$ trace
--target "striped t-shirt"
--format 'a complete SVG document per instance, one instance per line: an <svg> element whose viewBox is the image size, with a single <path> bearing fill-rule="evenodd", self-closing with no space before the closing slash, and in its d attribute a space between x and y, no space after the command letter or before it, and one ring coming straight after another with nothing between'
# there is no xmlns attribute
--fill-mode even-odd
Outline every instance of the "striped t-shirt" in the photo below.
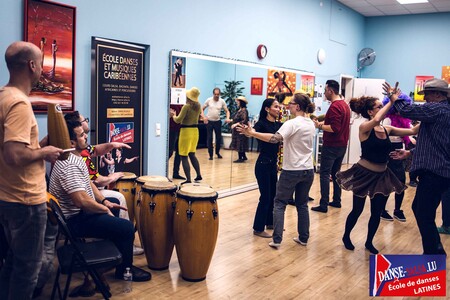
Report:
<svg viewBox="0 0 450 300"><path fill-rule="evenodd" d="M51 174L49 188L50 193L58 199L64 215L68 218L79 213L80 209L76 206L74 204L70 196L71 193L79 191L85 191L94 200L94 195L90 183L89 173L85 163L81 156L77 156L71 153L68 159L64 160L58 160L54 166Z"/></svg>

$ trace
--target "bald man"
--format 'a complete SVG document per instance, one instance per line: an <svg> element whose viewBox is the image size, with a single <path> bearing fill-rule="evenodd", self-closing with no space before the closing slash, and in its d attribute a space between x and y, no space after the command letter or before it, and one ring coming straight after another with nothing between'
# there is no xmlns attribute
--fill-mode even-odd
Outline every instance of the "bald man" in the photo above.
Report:
<svg viewBox="0 0 450 300"><path fill-rule="evenodd" d="M44 234L47 220L46 203L45 160L53 164L62 153L62 149L46 145L47 138L39 142L38 126L28 96L33 87L38 83L42 70L42 57L40 49L31 43L23 42L15 42L6 49L5 58L10 76L8 84L0 88L0 223L3 227L9 247L8 254L4 265L0 273L0 299L31 299L37 280L43 254Z"/></svg>

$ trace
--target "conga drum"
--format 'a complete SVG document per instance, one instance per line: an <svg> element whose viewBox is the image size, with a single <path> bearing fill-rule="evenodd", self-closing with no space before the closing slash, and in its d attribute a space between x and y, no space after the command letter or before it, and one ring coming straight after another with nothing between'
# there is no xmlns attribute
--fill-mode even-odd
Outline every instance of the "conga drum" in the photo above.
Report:
<svg viewBox="0 0 450 300"><path fill-rule="evenodd" d="M166 181L151 181L146 183L142 186L141 193L140 222L141 243L146 256L148 267L155 270L163 270L168 268L174 247L173 236L173 217L175 208L176 194L177 187L174 183Z"/></svg>
<svg viewBox="0 0 450 300"><path fill-rule="evenodd" d="M135 180L137 176L133 173L129 172L123 172L124 176L117 180L115 184L112 188L112 189L122 193L126 200L128 211L130 221L134 224L134 216L133 191L135 183Z"/></svg>
<svg viewBox="0 0 450 300"><path fill-rule="evenodd" d="M49 145L63 149L67 149L71 148L71 143L70 139L67 125L61 108L59 104L48 104L48 118L47 122L48 132L48 141ZM69 152L66 152L60 155L59 160L66 160L69 156Z"/></svg>
<svg viewBox="0 0 450 300"><path fill-rule="evenodd" d="M167 182L169 181L167 177L155 175L144 175L146 176L141 176L135 179L135 188L133 192L134 196L134 212L136 224L136 227L138 231L141 240L143 239L142 238L140 234L140 216L141 194L141 189L143 185L147 182L153 181L162 182Z"/></svg>
<svg viewBox="0 0 450 300"><path fill-rule="evenodd" d="M185 185L181 186L177 194L177 198L174 219L174 240L181 271L182 278L188 281L201 281L205 279L214 251L218 233L219 221L217 201L218 194L210 187L198 185Z"/></svg>

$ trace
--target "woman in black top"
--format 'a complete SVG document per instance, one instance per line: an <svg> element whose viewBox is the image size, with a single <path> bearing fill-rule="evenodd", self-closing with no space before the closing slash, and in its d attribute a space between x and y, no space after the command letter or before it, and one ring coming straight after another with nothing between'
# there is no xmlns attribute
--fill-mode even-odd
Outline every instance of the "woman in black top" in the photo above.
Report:
<svg viewBox="0 0 450 300"><path fill-rule="evenodd" d="M260 197L255 216L253 227L255 235L266 238L272 237L269 233L265 232L265 226L269 229L273 229L273 209L277 180L277 157L279 144L276 144L259 141L260 149L260 153L255 166L255 172L260 192ZM263 101L258 121L253 128L258 132L275 134L282 124L276 121L279 115L280 109L280 105L277 100L270 98Z"/></svg>
<svg viewBox="0 0 450 300"><path fill-rule="evenodd" d="M371 214L368 225L368 232L365 247L373 254L377 254L378 250L374 247L372 242L379 225L381 213L391 192L401 193L406 189L405 185L399 181L392 171L387 166L391 144L388 135L396 135L401 136L408 135L412 135L416 129L405 129L388 126L382 126L380 123L393 104L391 101L383 107L381 101L374 97L364 97L350 100L350 109L368 119L359 126L359 138L361 142L362 153L361 158L352 168L337 174L337 181L341 187L346 190L352 190L353 194L353 205L352 210L348 216L346 222L344 235L342 239L345 246L348 250L354 250L354 246L351 241L350 234L363 210L366 197L369 196L371 203ZM400 92L396 85L390 92L399 94Z"/></svg>

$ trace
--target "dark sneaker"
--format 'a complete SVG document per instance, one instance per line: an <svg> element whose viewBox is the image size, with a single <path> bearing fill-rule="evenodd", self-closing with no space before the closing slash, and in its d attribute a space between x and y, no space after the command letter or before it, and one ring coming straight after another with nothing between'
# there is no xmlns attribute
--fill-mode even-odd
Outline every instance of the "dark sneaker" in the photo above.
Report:
<svg viewBox="0 0 450 300"><path fill-rule="evenodd" d="M381 214L380 218L386 221L393 221L393 217L389 214L387 210L383 210Z"/></svg>
<svg viewBox="0 0 450 300"><path fill-rule="evenodd" d="M142 282L151 280L152 276L151 273L148 272L142 269L135 266L131 266L132 280L135 282ZM115 277L117 279L122 279L123 281L123 274L117 269L116 268Z"/></svg>
<svg viewBox="0 0 450 300"><path fill-rule="evenodd" d="M402 222L406 222L406 218L403 212L403 210L394 210L394 214L393 214L395 219L397 219L397 220Z"/></svg>
<svg viewBox="0 0 450 300"><path fill-rule="evenodd" d="M177 179L186 180L186 178L181 176L182 175L177 174L174 174L173 177L173 179Z"/></svg>
<svg viewBox="0 0 450 300"><path fill-rule="evenodd" d="M217 157L220 159L224 158L219 154L217 154Z"/></svg>
<svg viewBox="0 0 450 300"><path fill-rule="evenodd" d="M340 202L332 201L333 202L329 202L328 205L336 208L341 208L341 204Z"/></svg>
<svg viewBox="0 0 450 300"><path fill-rule="evenodd" d="M272 235L264 231L253 231L253 234L260 237L265 238L272 238Z"/></svg>
<svg viewBox="0 0 450 300"><path fill-rule="evenodd" d="M317 207L312 207L311 210L314 211L323 213L327 213L327 208L324 208L320 206L315 206Z"/></svg>
<svg viewBox="0 0 450 300"><path fill-rule="evenodd" d="M213 160L213 157L209 157L209 160Z"/></svg>
<svg viewBox="0 0 450 300"><path fill-rule="evenodd" d="M246 162L242 159L238 159L232 162L236 163L242 163Z"/></svg>
<svg viewBox="0 0 450 300"><path fill-rule="evenodd" d="M195 182L200 181L202 180L202 176L197 176L194 180Z"/></svg>

